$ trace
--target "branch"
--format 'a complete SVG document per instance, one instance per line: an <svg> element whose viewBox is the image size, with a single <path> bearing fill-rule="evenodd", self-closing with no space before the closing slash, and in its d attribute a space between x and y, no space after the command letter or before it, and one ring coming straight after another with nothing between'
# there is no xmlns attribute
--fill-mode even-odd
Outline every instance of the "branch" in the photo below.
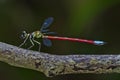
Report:
<svg viewBox="0 0 120 80"><path fill-rule="evenodd" d="M32 50L28 50L20 48L19 48L15 46L0 42L0 61L6 62L7 63L13 66L21 67L36 70L42 72L48 77L52 77L52 76L64 74L85 73L92 73L96 74L101 73L120 73L120 55L53 55L45 53L33 51Z"/></svg>

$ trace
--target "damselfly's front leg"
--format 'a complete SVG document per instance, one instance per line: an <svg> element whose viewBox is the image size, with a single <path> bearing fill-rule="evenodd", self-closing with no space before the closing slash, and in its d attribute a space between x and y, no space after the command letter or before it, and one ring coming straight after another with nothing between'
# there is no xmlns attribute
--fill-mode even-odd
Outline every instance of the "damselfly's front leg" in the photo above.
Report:
<svg viewBox="0 0 120 80"><path fill-rule="evenodd" d="M26 36L26 37L23 43L20 44L19 47L23 46L27 40L29 36Z"/></svg>
<svg viewBox="0 0 120 80"><path fill-rule="evenodd" d="M32 45L28 48L26 49L29 49L33 47L34 45L34 44L32 40L32 37L31 34L29 38Z"/></svg>

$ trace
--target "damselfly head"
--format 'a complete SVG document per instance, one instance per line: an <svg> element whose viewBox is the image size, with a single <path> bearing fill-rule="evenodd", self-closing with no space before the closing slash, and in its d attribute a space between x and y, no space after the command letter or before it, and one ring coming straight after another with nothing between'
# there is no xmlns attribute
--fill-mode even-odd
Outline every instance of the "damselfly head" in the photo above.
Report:
<svg viewBox="0 0 120 80"><path fill-rule="evenodd" d="M27 35L26 31L22 31L22 33L20 37L23 39L24 39L28 36Z"/></svg>

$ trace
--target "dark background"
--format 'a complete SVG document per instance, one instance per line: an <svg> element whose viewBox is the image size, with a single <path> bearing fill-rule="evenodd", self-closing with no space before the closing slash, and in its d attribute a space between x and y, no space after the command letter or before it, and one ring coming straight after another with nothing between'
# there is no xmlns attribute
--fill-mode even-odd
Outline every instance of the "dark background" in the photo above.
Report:
<svg viewBox="0 0 120 80"><path fill-rule="evenodd" d="M50 28L52 32L53 31L57 32L57 36L61 36L72 37L87 39L96 40L102 40L106 42L107 42L107 44L102 46L97 46L84 43L79 43L75 42L65 41L52 40L53 45L51 47L47 47L43 45L42 46L41 50L42 52L46 52L52 54L116 54L120 53L120 46L119 48L120 42L120 36L119 38L120 32L120 1L118 0L0 0L0 41L3 42L11 44L17 46L19 46L23 41L20 37L22 31L24 30L28 32L32 32L38 30L40 30L40 28L45 19L49 17L53 17L54 21ZM5 63L1 62L0 63L0 80L49 80L101 80L119 80L120 78L120 74L96 74L98 75L92 74L74 74L68 75L58 76L51 78L47 78L46 76L39 72L31 70L21 68L13 67ZM38 50L38 45L36 45L31 49L34 50ZM27 46L23 46L23 48L27 48L31 44L28 42Z"/></svg>

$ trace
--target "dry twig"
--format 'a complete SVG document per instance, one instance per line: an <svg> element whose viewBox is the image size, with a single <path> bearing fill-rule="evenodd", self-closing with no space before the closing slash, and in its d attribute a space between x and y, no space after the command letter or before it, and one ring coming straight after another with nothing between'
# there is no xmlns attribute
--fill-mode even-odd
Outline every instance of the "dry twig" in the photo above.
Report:
<svg viewBox="0 0 120 80"><path fill-rule="evenodd" d="M46 76L51 77L55 75L79 73L95 73L93 74L102 73L120 73L120 55L53 55L45 53L33 51L32 50L28 50L20 48L19 48L15 46L0 42L0 61L2 61L14 66L21 67L22 67L39 71L44 73Z"/></svg>

